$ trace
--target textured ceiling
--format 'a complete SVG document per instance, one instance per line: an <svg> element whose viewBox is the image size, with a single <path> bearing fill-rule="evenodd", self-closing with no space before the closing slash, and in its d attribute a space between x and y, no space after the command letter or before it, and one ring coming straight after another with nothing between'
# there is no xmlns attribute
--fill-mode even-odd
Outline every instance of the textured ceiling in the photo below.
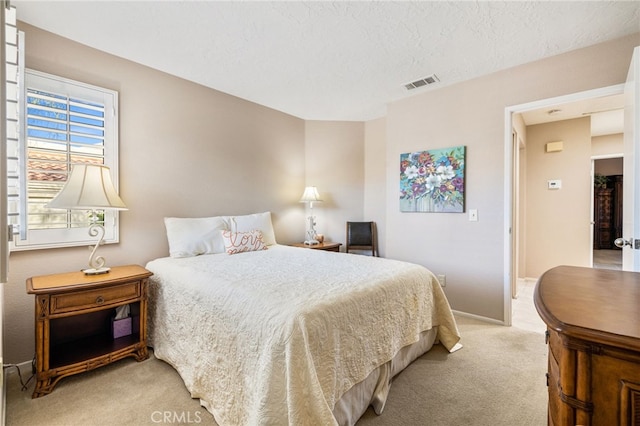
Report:
<svg viewBox="0 0 640 426"><path fill-rule="evenodd" d="M620 37L640 30L640 2L568 1L472 2L468 1L404 2L267 2L161 1L24 1L12 1L17 7L19 20L93 47L236 96L309 120L366 120L384 116L388 102L487 74L499 70ZM439 83L408 92L403 85L435 73Z"/></svg>

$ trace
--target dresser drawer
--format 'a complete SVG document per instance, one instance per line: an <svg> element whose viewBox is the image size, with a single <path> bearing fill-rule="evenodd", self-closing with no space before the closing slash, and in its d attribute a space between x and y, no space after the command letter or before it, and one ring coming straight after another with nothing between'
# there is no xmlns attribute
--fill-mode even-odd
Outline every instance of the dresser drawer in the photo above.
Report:
<svg viewBox="0 0 640 426"><path fill-rule="evenodd" d="M51 295L50 302L50 315L75 312L82 310L93 309L120 303L130 299L135 299L141 296L141 281L137 281L98 289L94 289L83 291L77 291L72 293L64 294Z"/></svg>
<svg viewBox="0 0 640 426"><path fill-rule="evenodd" d="M555 331L551 329L547 330L549 338L548 342L549 346L549 350L556 360L560 360L560 355L564 349L562 343L560 335Z"/></svg>
<svg viewBox="0 0 640 426"><path fill-rule="evenodd" d="M565 410L564 404L561 399L561 392L559 380L560 376L558 358L562 350L562 345L560 337L554 330L547 329L548 341L548 371L547 375L548 395L548 425L561 424L561 412Z"/></svg>
<svg viewBox="0 0 640 426"><path fill-rule="evenodd" d="M549 418L550 420L549 425L564 425L571 424L566 420L570 418L572 410L562 401L560 379L560 370L559 365L551 350L550 349L548 357L548 402Z"/></svg>
<svg viewBox="0 0 640 426"><path fill-rule="evenodd" d="M549 398L548 403L548 413L549 425L561 424L560 415L561 411L564 409L563 404L560 397L558 388L556 383L549 382L548 395Z"/></svg>
<svg viewBox="0 0 640 426"><path fill-rule="evenodd" d="M550 391L555 388L555 392L559 395L560 391L560 385L559 381L560 375L558 363L556 359L551 352L549 352L548 359L548 382Z"/></svg>

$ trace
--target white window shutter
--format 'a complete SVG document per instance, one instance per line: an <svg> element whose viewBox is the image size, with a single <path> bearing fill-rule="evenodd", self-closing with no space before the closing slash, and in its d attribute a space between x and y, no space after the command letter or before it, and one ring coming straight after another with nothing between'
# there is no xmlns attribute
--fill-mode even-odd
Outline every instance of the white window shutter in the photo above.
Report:
<svg viewBox="0 0 640 426"><path fill-rule="evenodd" d="M14 6L7 13L6 30L6 114L6 143L7 209L7 220L10 227L10 240L27 231L21 223L25 218L21 213L23 209L22 205L24 201L23 186L20 181L21 177L21 169L20 162L23 161L22 149L19 142L20 126L20 118L21 78L20 72L24 62L24 52L19 48L24 40L24 33L18 33L16 26L16 10Z"/></svg>
<svg viewBox="0 0 640 426"><path fill-rule="evenodd" d="M3 87L2 94L0 101L2 105L0 109L0 119L4 122L0 129L5 129L0 140L0 149L2 153L0 157L0 185L3 189L0 193L7 194L13 190L8 184L8 175L12 173L13 166L9 163L9 153L15 149L13 142L17 142L18 122L18 72L17 68L18 60L18 43L16 9L9 6L7 2L2 2L0 7L2 15L1 26L4 36L0 61L2 68L0 75ZM9 198L3 195L0 204L0 229L0 239L2 246L0 250L0 283L6 282L8 278L8 255L9 247L8 240L13 239L13 229L8 227L11 222L8 216L8 210L10 205Z"/></svg>
<svg viewBox="0 0 640 426"><path fill-rule="evenodd" d="M50 209L45 206L62 187L73 164L88 163L104 164L110 167L114 184L118 186L118 119L117 114L118 92L33 70L27 70L24 66L25 34L17 31L15 7L6 11L6 58L3 79L6 83L6 101L0 102L4 106L6 129L3 139L0 173L3 181L0 185L6 189L6 197L2 196L0 215L4 219L2 238L12 240L8 250L26 250L83 245L94 241L87 231L88 221L86 212ZM104 211L104 219L106 231L105 243L119 242L119 228L118 211Z"/></svg>

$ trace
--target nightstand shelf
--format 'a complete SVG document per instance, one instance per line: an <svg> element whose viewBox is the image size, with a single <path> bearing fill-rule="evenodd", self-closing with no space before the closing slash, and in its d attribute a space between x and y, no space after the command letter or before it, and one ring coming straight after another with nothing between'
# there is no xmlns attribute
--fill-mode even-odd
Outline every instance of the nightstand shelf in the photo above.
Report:
<svg viewBox="0 0 640 426"><path fill-rule="evenodd" d="M27 293L35 294L36 386L33 394L34 398L47 395L63 377L91 370L126 357L133 357L139 361L149 358L146 337L147 307L147 280L152 274L140 265L114 267L108 274L88 276L80 272L33 277L27 280ZM115 339L112 329L112 322L117 308L124 305L130 306L131 333Z"/></svg>
<svg viewBox="0 0 640 426"><path fill-rule="evenodd" d="M89 359L99 358L105 355L114 353L140 342L140 334L133 334L116 339L112 339L111 335L102 334L104 335L91 336L79 339L72 342L57 345L50 348L50 368L54 369L78 363L82 363Z"/></svg>

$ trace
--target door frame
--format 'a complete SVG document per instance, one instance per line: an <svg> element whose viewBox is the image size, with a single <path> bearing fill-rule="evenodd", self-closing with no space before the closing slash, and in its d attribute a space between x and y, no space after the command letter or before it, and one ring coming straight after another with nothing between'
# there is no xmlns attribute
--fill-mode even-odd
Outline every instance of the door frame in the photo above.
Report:
<svg viewBox="0 0 640 426"><path fill-rule="evenodd" d="M597 155L591 156L591 194L590 198L591 202L590 207L591 218L590 237L590 266L593 267L593 247L595 236L595 219L594 215L595 201L595 189L594 185L595 177L595 162L598 160L612 159L619 158L624 159L624 153L614 153L610 154ZM623 177L624 175L624 169L623 171Z"/></svg>
<svg viewBox="0 0 640 426"><path fill-rule="evenodd" d="M517 283L517 278L513 273L516 269L515 263L519 260L514 257L513 246L519 242L515 240L515 235L521 234L515 232L514 213L514 207L516 203L517 190L514 186L513 174L515 169L513 147L513 114L521 113L542 108L555 107L559 105L594 98L624 94L624 83L611 86L589 90L517 105L505 107L504 148L504 197L503 212L505 219L505 226L503 232L503 250L504 254L503 281L503 303L504 309L503 316L505 325L512 326L512 292Z"/></svg>

